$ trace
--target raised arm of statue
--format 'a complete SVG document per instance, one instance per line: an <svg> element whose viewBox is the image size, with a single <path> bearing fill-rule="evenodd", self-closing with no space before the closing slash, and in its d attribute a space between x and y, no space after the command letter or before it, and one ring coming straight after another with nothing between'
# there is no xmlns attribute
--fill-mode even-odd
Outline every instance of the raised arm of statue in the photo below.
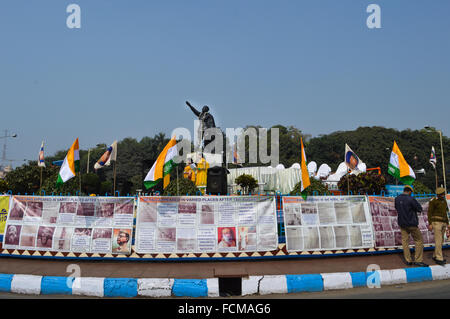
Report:
<svg viewBox="0 0 450 319"><path fill-rule="evenodd" d="M196 110L187 100L186 103L195 115L198 117L201 113L197 110Z"/></svg>

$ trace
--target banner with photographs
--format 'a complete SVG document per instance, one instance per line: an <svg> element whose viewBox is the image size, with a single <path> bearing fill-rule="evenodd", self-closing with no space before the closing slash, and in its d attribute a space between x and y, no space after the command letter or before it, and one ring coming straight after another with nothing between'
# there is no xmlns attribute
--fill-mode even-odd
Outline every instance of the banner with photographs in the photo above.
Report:
<svg viewBox="0 0 450 319"><path fill-rule="evenodd" d="M373 234L369 209L366 196L330 196L308 197L306 202L302 197L297 197L285 196L283 200L284 223L285 227L287 251L311 251L367 248L373 247Z"/></svg>
<svg viewBox="0 0 450 319"><path fill-rule="evenodd" d="M132 235L134 212L134 198L124 197L75 197L53 196L12 196L11 205L8 217L3 242L3 247L9 249L40 250L63 252L131 254Z"/></svg>
<svg viewBox="0 0 450 319"><path fill-rule="evenodd" d="M398 223L398 216L395 207L395 198L391 197L385 197L369 196L370 208L372 216L372 220L375 236L375 247L385 248L402 247L401 232ZM427 227L428 223L428 217L427 215L430 198L417 198L417 200L422 207L422 212L418 213L419 229L422 235L424 244L430 244L434 245L434 237L433 232L428 231ZM410 238L410 245L414 244L412 238Z"/></svg>
<svg viewBox="0 0 450 319"><path fill-rule="evenodd" d="M136 252L141 253L202 253L225 252L265 251L276 250L278 243L275 197L271 196L222 196L204 197L200 196L172 197L158 197L140 197L138 202L137 211L136 236Z"/></svg>
<svg viewBox="0 0 450 319"><path fill-rule="evenodd" d="M4 233L7 217L9 209L10 197L11 196L0 196L0 235L3 235Z"/></svg>

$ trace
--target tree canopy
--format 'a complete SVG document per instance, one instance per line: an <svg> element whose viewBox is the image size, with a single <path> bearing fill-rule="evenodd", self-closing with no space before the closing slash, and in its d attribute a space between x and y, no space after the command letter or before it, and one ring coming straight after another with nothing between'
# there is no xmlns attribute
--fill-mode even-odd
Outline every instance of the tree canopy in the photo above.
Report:
<svg viewBox="0 0 450 319"><path fill-rule="evenodd" d="M334 171L343 160L346 142L362 161L366 163L368 168L380 167L388 183L395 183L392 177L387 174L387 169L394 140L396 141L407 162L414 170L425 169L426 175L416 173L416 179L431 190L435 190L435 173L429 161L432 146L435 147L437 159L436 171L438 175L439 185L443 183L439 134L435 131L431 132L424 130L398 130L376 126L372 127L360 127L352 131L340 131L311 138L311 136L292 126L275 125L279 130L279 162L288 168L295 163L300 163L300 140L302 136L308 162L315 161L319 166L326 162ZM147 173L169 140L162 132L152 137L144 137L139 141L129 136L118 142L118 149L116 167L116 189L121 195L134 194L139 189L146 193L143 181ZM113 165L95 171L93 168L95 163L106 150L108 144L100 143L89 150L89 163L88 162L88 150L80 148L80 162L82 194L98 193L96 194L113 193ZM10 189L14 194L39 193L40 175L40 169L37 165L37 161L33 161L16 168L6 175L1 187ZM66 156L67 150L62 150L45 158L46 166L42 171L43 175L42 189L47 193L68 193L75 194L80 192L79 177L73 178L57 190L55 186L60 167L52 165L52 161L61 160ZM443 141L444 154L448 154L445 163L448 172L450 165L450 139L444 136ZM178 175L182 176L184 164L177 166ZM244 166L255 166L262 165L258 157L258 163L250 164L244 162ZM268 152L270 153L270 137L271 129L268 133ZM248 141L246 147L246 158L248 162ZM176 178L175 170L170 177ZM153 190L162 190L160 185ZM229 168L236 167L230 163ZM89 164L89 175L86 169ZM225 137L224 141L229 142Z"/></svg>

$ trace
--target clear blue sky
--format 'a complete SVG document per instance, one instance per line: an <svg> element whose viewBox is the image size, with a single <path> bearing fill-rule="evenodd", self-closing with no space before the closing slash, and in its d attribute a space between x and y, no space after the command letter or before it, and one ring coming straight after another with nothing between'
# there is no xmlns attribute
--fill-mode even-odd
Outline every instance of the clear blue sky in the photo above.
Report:
<svg viewBox="0 0 450 319"><path fill-rule="evenodd" d="M449 137L450 93L450 0L418 1L284 0L280 1L252 0L191 0L152 1L84 0L1 0L0 5L0 76L1 136L5 128L19 136L15 139L8 138L7 159L36 159L42 139L46 141L46 155L69 148L77 136L83 149L129 137L140 138L162 132L169 134L175 127L187 127L193 132L193 116L184 103L187 99L197 106L209 105L219 127L240 127L251 124L267 127L277 124L292 125L313 136L365 126L377 125L398 129L419 129L428 124L441 129ZM81 6L81 29L68 29L66 25L66 8L71 2ZM381 6L381 29L368 29L366 8L371 2ZM0 139L0 152L4 139Z"/></svg>

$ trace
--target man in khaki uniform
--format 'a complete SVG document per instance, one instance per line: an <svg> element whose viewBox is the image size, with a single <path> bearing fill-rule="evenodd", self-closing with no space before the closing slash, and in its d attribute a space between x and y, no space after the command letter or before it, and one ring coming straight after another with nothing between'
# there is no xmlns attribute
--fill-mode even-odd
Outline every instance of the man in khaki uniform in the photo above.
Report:
<svg viewBox="0 0 450 319"><path fill-rule="evenodd" d="M446 261L443 256L442 247L444 240L444 235L446 231L449 226L449 221L447 213L449 209L445 197L445 188L439 188L436 190L437 198L432 199L429 204L428 213L428 229L434 232L435 244L435 248L432 259L439 265L445 265Z"/></svg>

